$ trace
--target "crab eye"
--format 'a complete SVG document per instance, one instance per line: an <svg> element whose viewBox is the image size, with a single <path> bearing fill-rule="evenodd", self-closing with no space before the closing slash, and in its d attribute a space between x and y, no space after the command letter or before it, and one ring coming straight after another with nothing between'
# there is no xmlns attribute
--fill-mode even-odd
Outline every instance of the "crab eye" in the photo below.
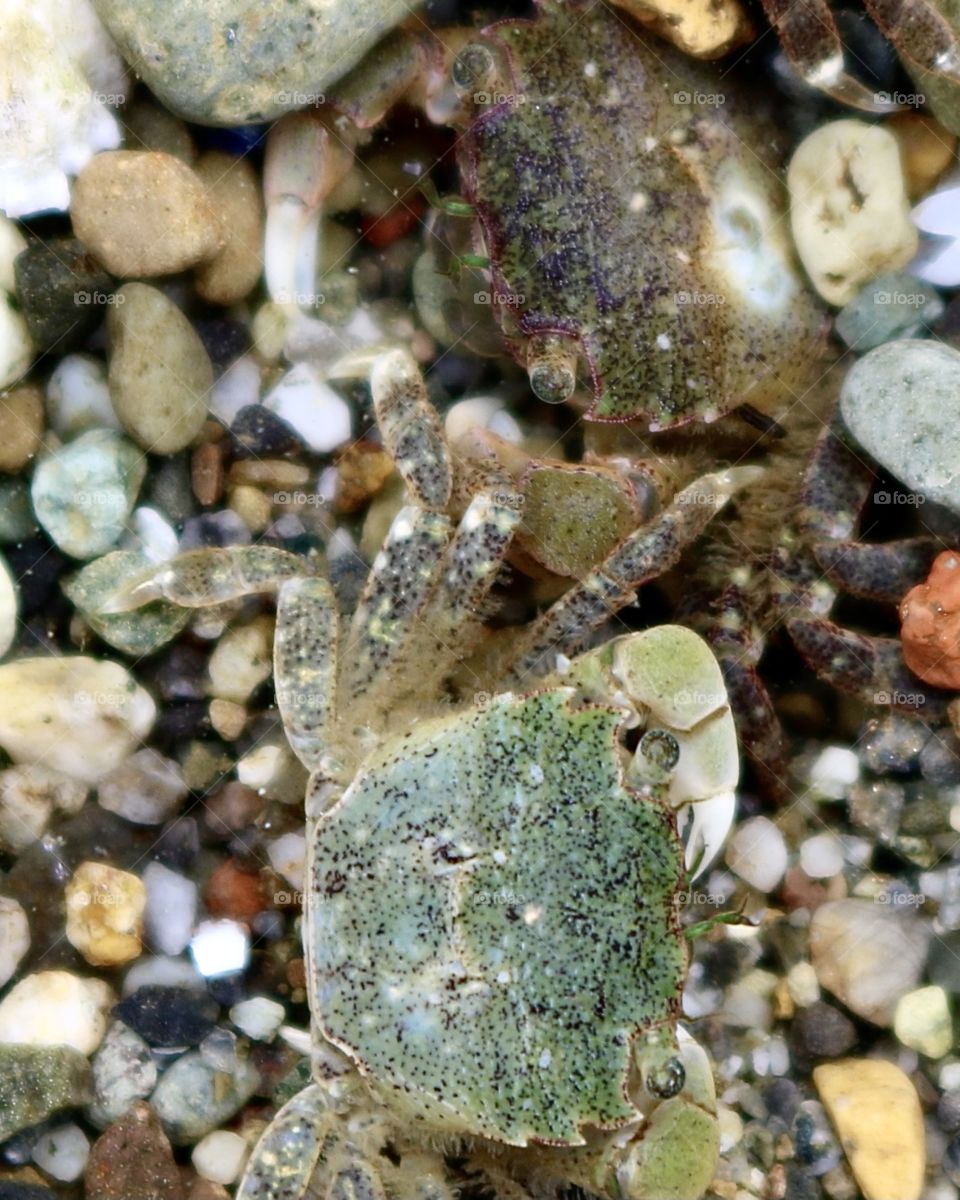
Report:
<svg viewBox="0 0 960 1200"><path fill-rule="evenodd" d="M452 82L457 89L463 92L473 92L482 91L495 73L496 67L494 56L490 49L479 43L470 43L463 48L454 61L451 70Z"/></svg>
<svg viewBox="0 0 960 1200"><path fill-rule="evenodd" d="M686 1076L682 1061L677 1057L671 1057L662 1064L648 1073L645 1079L646 1089L653 1095L661 1099L668 1099L678 1094L683 1088Z"/></svg>
<svg viewBox="0 0 960 1200"><path fill-rule="evenodd" d="M651 729L644 733L638 745L637 753L642 756L651 774L665 779L675 768L679 759L680 747L676 737L668 731L661 729Z"/></svg>

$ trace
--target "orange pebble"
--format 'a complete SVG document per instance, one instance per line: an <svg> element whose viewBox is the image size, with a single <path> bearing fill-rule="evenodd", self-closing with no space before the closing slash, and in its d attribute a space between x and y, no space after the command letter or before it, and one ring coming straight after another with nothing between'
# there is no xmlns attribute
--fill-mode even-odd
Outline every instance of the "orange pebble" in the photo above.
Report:
<svg viewBox="0 0 960 1200"><path fill-rule="evenodd" d="M904 660L909 668L927 684L950 689L960 689L960 552L946 551L937 556L926 581L912 589L900 603L901 635Z"/></svg>

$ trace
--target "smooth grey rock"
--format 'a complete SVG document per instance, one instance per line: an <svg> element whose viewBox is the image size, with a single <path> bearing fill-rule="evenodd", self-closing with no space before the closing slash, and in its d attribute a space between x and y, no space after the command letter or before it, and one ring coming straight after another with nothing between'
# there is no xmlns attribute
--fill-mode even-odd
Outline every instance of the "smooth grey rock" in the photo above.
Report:
<svg viewBox="0 0 960 1200"><path fill-rule="evenodd" d="M840 410L848 429L864 449L909 489L960 514L960 352L938 342L900 339L875 348L851 367L841 389Z"/></svg>
<svg viewBox="0 0 960 1200"><path fill-rule="evenodd" d="M156 1085L158 1070L149 1046L138 1034L121 1021L116 1020L110 1026L92 1061L94 1096L86 1115L96 1127L103 1129L124 1115L136 1101L147 1097Z"/></svg>
<svg viewBox="0 0 960 1200"><path fill-rule="evenodd" d="M934 289L913 276L900 272L884 274L867 285L835 318L835 332L850 348L862 353L897 338L915 338L943 315L945 303Z"/></svg>
<svg viewBox="0 0 960 1200"><path fill-rule="evenodd" d="M232 1075L217 1071L210 1066L197 1051L191 1051L176 1060L163 1075L150 1101L173 1144L192 1144L212 1130L221 1127L242 1107L254 1092L259 1082L259 1073L248 1060L239 1060Z"/></svg>

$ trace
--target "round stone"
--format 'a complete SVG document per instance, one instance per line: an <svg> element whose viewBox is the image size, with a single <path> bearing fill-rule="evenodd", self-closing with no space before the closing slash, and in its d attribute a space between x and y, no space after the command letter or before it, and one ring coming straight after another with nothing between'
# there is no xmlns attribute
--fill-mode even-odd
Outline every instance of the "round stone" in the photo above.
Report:
<svg viewBox="0 0 960 1200"><path fill-rule="evenodd" d="M828 833L816 835L805 840L800 847L800 866L810 879L826 879L842 873L844 865L843 846L839 839Z"/></svg>
<svg viewBox="0 0 960 1200"><path fill-rule="evenodd" d="M176 273L212 257L220 248L219 226L203 183L184 162L166 153L124 150L104 152L94 157L76 178L71 199L71 214L75 235L112 274L121 278L162 276Z"/></svg>
<svg viewBox="0 0 960 1200"><path fill-rule="evenodd" d="M227 305L241 301L256 285L263 270L263 209L260 180L248 159L211 151L202 156L195 166L196 173L206 186L212 207L217 216L223 248L217 255L197 269L196 284L199 295L210 304Z"/></svg>
<svg viewBox="0 0 960 1200"><path fill-rule="evenodd" d="M83 244L76 239L58 238L31 242L15 263L17 296L32 339L38 351L57 350L63 352L76 346L99 324L113 289L113 280Z"/></svg>
<svg viewBox="0 0 960 1200"><path fill-rule="evenodd" d="M114 1002L114 995L108 984L101 979L83 978L66 971L52 970L28 975L19 981L0 1002L0 1043L35 1046L70 1046L85 1056L92 1054L101 1043L107 1027L107 1015Z"/></svg>
<svg viewBox="0 0 960 1200"><path fill-rule="evenodd" d="M97 1128L103 1128L123 1115L136 1100L146 1098L156 1085L158 1069L147 1043L136 1033L121 1021L113 1021L92 1061L94 1097L87 1114Z"/></svg>
<svg viewBox="0 0 960 1200"><path fill-rule="evenodd" d="M953 1026L946 992L941 987L931 986L917 989L902 996L898 1002L894 1018L894 1033L903 1044L930 1058L939 1058L947 1054L953 1045Z"/></svg>
<svg viewBox="0 0 960 1200"><path fill-rule="evenodd" d="M144 747L133 754L100 781L97 794L98 803L104 808L138 825L160 825L175 814L188 791L181 769L176 762L159 754L154 750Z"/></svg>
<svg viewBox="0 0 960 1200"><path fill-rule="evenodd" d="M0 396L0 410L3 422L3 437L0 441L0 472L15 473L21 470L40 449L44 425L44 415L42 395L39 388L32 384L25 384L14 388Z"/></svg>
<svg viewBox="0 0 960 1200"><path fill-rule="evenodd" d="M128 283L117 294L117 303L111 310L107 325L111 343L109 378L111 398L121 424L142 448L156 454L172 454L186 446L198 435L206 419L208 395L213 384L213 369L202 342L182 312L161 292L143 283Z"/></svg>
<svg viewBox="0 0 960 1200"><path fill-rule="evenodd" d="M248 1153L247 1143L240 1135L226 1130L217 1130L205 1136L194 1148L191 1155L191 1161L201 1177L223 1185L232 1184L239 1177Z"/></svg>
<svg viewBox="0 0 960 1200"><path fill-rule="evenodd" d="M764 893L770 892L779 884L786 870L788 857L785 839L775 824L766 817L759 816L750 819L739 826L731 838L726 853L726 864L746 883Z"/></svg>
<svg viewBox="0 0 960 1200"><path fill-rule="evenodd" d="M213 696L241 704L247 701L254 690L272 674L273 623L265 618L259 618L248 624L229 628L217 644L209 663L210 691Z"/></svg>
<svg viewBox="0 0 960 1200"><path fill-rule="evenodd" d="M960 352L939 342L901 339L876 348L852 365L842 384L839 407L845 424L863 448L909 489L960 514ZM879 492L874 501L889 503L889 496Z"/></svg>
<svg viewBox="0 0 960 1200"><path fill-rule="evenodd" d="M146 890L141 880L130 873L100 862L86 861L78 866L66 888L66 937L92 966L117 966L138 957L142 948L143 916L146 904Z"/></svg>
<svg viewBox="0 0 960 1200"><path fill-rule="evenodd" d="M95 428L121 429L111 402L105 366L101 360L86 354L69 354L60 360L51 374L46 387L47 414L52 428L62 439L67 440Z"/></svg>
<svg viewBox="0 0 960 1200"><path fill-rule="evenodd" d="M90 1150L90 1144L85 1134L76 1124L69 1122L45 1131L35 1145L32 1157L34 1162L47 1174L60 1181L69 1183L79 1178L83 1173Z"/></svg>
<svg viewBox="0 0 960 1200"><path fill-rule="evenodd" d="M249 1099L259 1083L259 1073L248 1059L237 1058L232 1072L226 1073L207 1063L199 1051L189 1051L174 1062L162 1076L149 1101L174 1144L193 1144L208 1133L226 1123Z"/></svg>
<svg viewBox="0 0 960 1200"><path fill-rule="evenodd" d="M273 1037L285 1019L286 1014L283 1005L264 996L254 996L235 1004L230 1010L229 1015L232 1022L244 1034L254 1040L268 1041Z"/></svg>

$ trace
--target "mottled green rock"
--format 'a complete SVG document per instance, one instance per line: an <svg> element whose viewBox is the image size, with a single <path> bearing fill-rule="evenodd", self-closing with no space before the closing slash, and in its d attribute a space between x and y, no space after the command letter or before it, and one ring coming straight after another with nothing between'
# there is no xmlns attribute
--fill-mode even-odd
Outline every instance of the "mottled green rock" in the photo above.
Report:
<svg viewBox="0 0 960 1200"><path fill-rule="evenodd" d="M960 352L936 341L901 339L876 347L853 365L841 388L840 407L844 422L861 446L908 488L960 514Z"/></svg>
<svg viewBox="0 0 960 1200"><path fill-rule="evenodd" d="M141 452L126 439L111 431L94 429L56 450L39 463L32 480L31 497L36 516L55 544L73 558L88 559L104 553L113 547L123 532L146 472L146 462Z"/></svg>
<svg viewBox="0 0 960 1200"><path fill-rule="evenodd" d="M113 285L112 278L81 242L75 239L61 238L31 243L14 261L17 297L32 339L40 351L56 346L59 356L80 343L83 337L102 320Z"/></svg>
<svg viewBox="0 0 960 1200"><path fill-rule="evenodd" d="M5 1044L0 1046L0 1141L5 1140L20 1130L36 1125L58 1110L83 1105L91 1099L91 1072L87 1058L69 1046L44 1046Z"/></svg>
<svg viewBox="0 0 960 1200"><path fill-rule="evenodd" d="M315 103L324 90L346 73L382 35L410 12L411 5L401 0L208 0L202 6L194 0L94 0L94 7L134 70L170 110L199 124L222 125L270 120L285 112Z"/></svg>
<svg viewBox="0 0 960 1200"><path fill-rule="evenodd" d="M942 299L933 288L912 276L902 273L888 273L877 278L860 292L835 318L836 334L853 350L864 352L897 338L915 338L941 316L945 307Z"/></svg>
<svg viewBox="0 0 960 1200"><path fill-rule="evenodd" d="M87 623L103 640L124 653L138 658L150 654L177 635L189 621L191 611L162 601L153 602L133 612L104 614L98 610L123 584L143 574L149 567L149 561L137 552L118 549L90 563L62 584L65 594L83 615Z"/></svg>
<svg viewBox="0 0 960 1200"><path fill-rule="evenodd" d="M253 1094L259 1083L259 1073L248 1060L238 1060L233 1073L217 1071L195 1050L180 1057L162 1076L150 1099L150 1103L174 1144L192 1144L207 1133L225 1124Z"/></svg>

